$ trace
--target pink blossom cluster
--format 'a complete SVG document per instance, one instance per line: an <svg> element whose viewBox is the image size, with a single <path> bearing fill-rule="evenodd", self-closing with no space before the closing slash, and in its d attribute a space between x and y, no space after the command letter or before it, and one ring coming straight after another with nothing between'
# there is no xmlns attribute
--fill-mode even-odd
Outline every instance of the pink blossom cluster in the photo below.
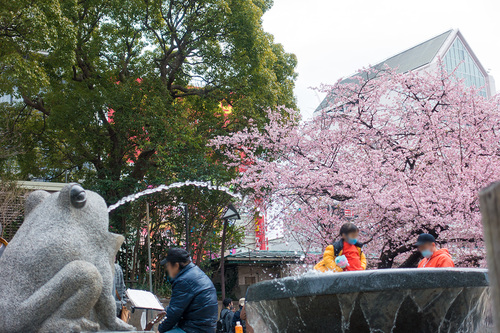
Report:
<svg viewBox="0 0 500 333"><path fill-rule="evenodd" d="M229 167L247 166L235 183L250 196L264 200L281 209L275 220L282 226L286 234L299 242L307 252L325 247L337 238L340 225L348 219L354 222L362 229L361 240L367 243L365 250L369 258L377 259L380 267L391 267L394 262L403 262L414 249L412 245L420 233L429 232L435 235L440 245L448 247L458 263L463 265L482 264L485 253L478 199L478 191L500 177L500 119L499 98L484 99L475 87L468 88L452 74L441 69L432 73L412 72L401 74L386 68L381 70L363 69L349 81L321 87L328 95L330 102L320 115L309 121L301 122L299 112L282 107L267 111L268 123L262 127L253 126L227 137L219 137L210 143L213 147L222 151L230 158ZM349 218L340 213L345 209L352 209L355 217Z"/></svg>

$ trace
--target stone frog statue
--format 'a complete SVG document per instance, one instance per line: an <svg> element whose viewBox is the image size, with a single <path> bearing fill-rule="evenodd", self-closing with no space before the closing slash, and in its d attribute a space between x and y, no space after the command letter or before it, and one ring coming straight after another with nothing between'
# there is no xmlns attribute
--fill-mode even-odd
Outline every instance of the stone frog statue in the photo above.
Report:
<svg viewBox="0 0 500 333"><path fill-rule="evenodd" d="M50 194L44 191L35 191L27 197L25 211L25 221L5 250L0 260L0 333L29 332L73 332L107 330L127 331L135 329L116 317L116 308L113 292L114 257L124 240L123 236L108 232L108 215L106 203L98 194L85 190L77 184L69 184L57 193Z"/></svg>

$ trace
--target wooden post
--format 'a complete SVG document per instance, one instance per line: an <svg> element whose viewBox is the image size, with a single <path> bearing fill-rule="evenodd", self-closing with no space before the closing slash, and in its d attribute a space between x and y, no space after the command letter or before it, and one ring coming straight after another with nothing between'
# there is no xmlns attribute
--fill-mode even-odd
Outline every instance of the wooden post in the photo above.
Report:
<svg viewBox="0 0 500 333"><path fill-rule="evenodd" d="M186 202L184 209L185 207L185 212L184 210L185 216L185 220L186 238L186 250L191 256L190 249L190 235L189 216L188 205Z"/></svg>
<svg viewBox="0 0 500 333"><path fill-rule="evenodd" d="M153 293L152 278L152 266L151 249L150 228L150 221L149 206L149 202L147 202L146 205L147 228L147 237L148 255L149 275L149 291Z"/></svg>
<svg viewBox="0 0 500 333"><path fill-rule="evenodd" d="M495 323L495 328L494 332L500 333L500 182L496 182L481 191L479 195L480 199L480 207L482 218L484 233L484 237L487 253L488 272L489 276L491 293L493 304L493 319Z"/></svg>
<svg viewBox="0 0 500 333"><path fill-rule="evenodd" d="M220 265L221 273L220 271L221 277L221 284L222 300L224 300L226 295L225 290L225 260L224 256L225 252L225 244L227 228L228 220L224 218L223 224L223 228L221 246L221 252Z"/></svg>
<svg viewBox="0 0 500 333"><path fill-rule="evenodd" d="M150 292L153 292L152 277L152 268L151 247L150 226L150 219L149 202L146 202L146 206L147 226L147 237L148 255L149 275L149 286ZM149 312L150 311L146 310L146 319L147 323L150 319Z"/></svg>

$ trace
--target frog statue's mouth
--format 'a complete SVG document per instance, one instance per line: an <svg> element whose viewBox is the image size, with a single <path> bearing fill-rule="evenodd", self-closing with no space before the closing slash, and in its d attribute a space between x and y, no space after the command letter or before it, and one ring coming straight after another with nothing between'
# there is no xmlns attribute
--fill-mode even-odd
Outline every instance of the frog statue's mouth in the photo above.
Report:
<svg viewBox="0 0 500 333"><path fill-rule="evenodd" d="M489 310L489 297L487 269L394 269L339 273L335 274L323 273L311 273L301 276L262 282L249 287L247 294L247 313L249 324L259 333L324 332L360 333L367 332L394 333L451 332L474 333L482 325Z"/></svg>

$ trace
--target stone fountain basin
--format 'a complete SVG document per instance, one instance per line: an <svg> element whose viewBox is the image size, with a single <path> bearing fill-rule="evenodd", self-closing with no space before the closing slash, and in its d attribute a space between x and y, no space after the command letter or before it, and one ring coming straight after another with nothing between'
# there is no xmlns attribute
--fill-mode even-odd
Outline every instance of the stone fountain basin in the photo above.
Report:
<svg viewBox="0 0 500 333"><path fill-rule="evenodd" d="M246 298L249 323L260 333L281 332L326 332L359 333L366 332L389 333L406 333L475 332L483 320L489 303L488 280L487 269L462 269L458 268L442 269L393 269L335 273L309 273L299 277L292 277L262 282L249 287Z"/></svg>

